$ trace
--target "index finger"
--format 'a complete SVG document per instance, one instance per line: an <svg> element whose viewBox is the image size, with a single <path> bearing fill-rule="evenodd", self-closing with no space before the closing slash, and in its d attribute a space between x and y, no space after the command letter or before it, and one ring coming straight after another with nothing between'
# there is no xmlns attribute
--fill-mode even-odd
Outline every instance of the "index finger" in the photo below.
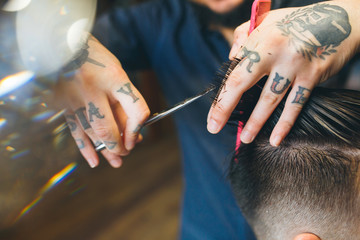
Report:
<svg viewBox="0 0 360 240"><path fill-rule="evenodd" d="M264 58L260 53L261 51L251 47L244 46L239 54L240 60L238 64L223 83L219 91L218 98L214 102L209 112L208 119L208 131L211 133L218 133L223 128L237 104L240 100L244 92L246 91L256 84L263 76L267 75L269 70L268 57Z"/></svg>

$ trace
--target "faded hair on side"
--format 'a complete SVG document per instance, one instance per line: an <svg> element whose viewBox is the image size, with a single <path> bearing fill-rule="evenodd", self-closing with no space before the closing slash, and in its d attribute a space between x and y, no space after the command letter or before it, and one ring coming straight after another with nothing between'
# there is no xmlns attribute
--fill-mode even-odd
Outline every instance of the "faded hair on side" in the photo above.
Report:
<svg viewBox="0 0 360 240"><path fill-rule="evenodd" d="M285 101L281 102L252 144L242 144L234 156L230 164L229 175L234 194L240 207L259 239L285 239L301 231L311 231L323 239L355 239L353 234L359 234L360 223L359 180L358 168L360 157L360 92L351 90L343 90L320 88L315 88L311 96L302 111L291 131L278 148L269 145L269 137L283 110Z"/></svg>

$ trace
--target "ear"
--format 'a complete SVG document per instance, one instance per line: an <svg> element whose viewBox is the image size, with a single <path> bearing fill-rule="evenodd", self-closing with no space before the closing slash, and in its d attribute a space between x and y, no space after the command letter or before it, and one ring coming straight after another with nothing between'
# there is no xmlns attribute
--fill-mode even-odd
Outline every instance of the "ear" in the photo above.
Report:
<svg viewBox="0 0 360 240"><path fill-rule="evenodd" d="M319 237L314 234L310 233L303 233L298 235L292 240L322 240Z"/></svg>

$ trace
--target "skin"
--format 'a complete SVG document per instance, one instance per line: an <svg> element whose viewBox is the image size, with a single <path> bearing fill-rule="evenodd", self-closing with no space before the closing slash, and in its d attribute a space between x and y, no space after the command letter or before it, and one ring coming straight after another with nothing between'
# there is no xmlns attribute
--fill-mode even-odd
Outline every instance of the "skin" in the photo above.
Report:
<svg viewBox="0 0 360 240"><path fill-rule="evenodd" d="M311 233L303 233L298 235L292 240L322 240L319 237Z"/></svg>
<svg viewBox="0 0 360 240"><path fill-rule="evenodd" d="M284 36L282 31L277 27L277 23L297 9L282 9L270 13L260 26L249 36L247 36L248 23L239 26L235 32L235 39L230 55L230 59L237 57L246 57L248 58L236 67L226 83L226 91L219 92L221 101L214 104L209 113L208 124L208 130L212 133L218 133L225 124L236 104L247 89L254 84L264 75L270 76L258 103L247 124L241 136L244 142L250 142L256 135L285 93L287 88L292 87L284 112L271 137L272 145L278 145L289 131L302 107L314 86L339 70L350 57L357 51L359 35L358 24L353 24L351 34L336 49L336 53L326 56L325 60L317 58L310 61L297 52L295 47L289 44L289 36ZM99 164L99 158L93 147L105 142L107 149L101 152L113 167L120 167L122 163L122 156L126 156L143 137L139 134L140 127L148 117L150 112L144 99L132 84L116 58L94 38L90 38L88 51L89 56L72 77L64 76L57 88L59 100L67 110L66 116L71 132L79 147L80 151L92 168ZM225 12L243 2L239 0L195 0L218 12ZM340 5L349 13L350 23L356 23L360 16L355 12L360 0L344 0L336 2L328 2L334 5ZM291 82L285 87L287 79Z"/></svg>
<svg viewBox="0 0 360 240"><path fill-rule="evenodd" d="M63 77L57 87L57 96L63 107L67 109L66 118L73 137L81 153L91 167L96 167L99 163L99 159L94 147L104 143L107 147L101 153L113 167L120 167L123 161L122 157L128 155L138 142L142 141L142 137L139 132L143 124L150 115L150 111L144 99L130 81L128 77L122 68L120 62L103 46L95 38L91 37L87 43L88 45L87 52L89 55L86 61L83 65L79 65L75 75L71 77ZM209 7L219 13L226 13L243 2L243 0L194 0ZM233 30L220 29L228 40L232 42Z"/></svg>
<svg viewBox="0 0 360 240"><path fill-rule="evenodd" d="M223 128L236 105L245 91L254 85L264 76L269 76L257 104L241 134L241 140L245 143L251 143L264 124L286 93L291 87L282 116L274 129L270 138L270 143L274 146L278 146L290 130L314 87L339 71L344 65L359 49L359 27L356 21L360 14L355 10L359 3L359 0L350 0L348 1L330 1L326 3L335 6L339 6L345 11L349 18L348 22L352 28L350 34L346 35L337 46L328 46L328 53L309 57L306 52L314 48L307 49L304 41L296 39L294 33L285 34L282 23L295 20L285 18L302 8L288 8L271 11L259 26L248 37L249 21L235 29L234 43L229 55L229 59L240 58L245 58L231 73L226 83L226 92L223 88L218 95L221 101L215 102L209 112L207 125L209 132L216 134ZM322 34L327 35L325 39L331 36L328 30L329 25L324 25L322 29L315 29ZM305 7L311 11L313 5ZM346 32L342 27L342 31Z"/></svg>
<svg viewBox="0 0 360 240"><path fill-rule="evenodd" d="M90 37L88 41L89 49L89 58L73 76L61 79L57 88L57 94L63 105L67 108L66 117L70 131L78 146L80 151L91 167L96 167L99 163L99 158L94 148L102 143L106 144L106 150L102 151L103 156L107 159L111 166L119 168L122 164L122 157L128 154L137 142L141 141L142 137L139 133L140 128L145 120L149 117L150 111L144 99L138 91L132 84L121 66L120 62L104 47L95 39L95 38Z"/></svg>

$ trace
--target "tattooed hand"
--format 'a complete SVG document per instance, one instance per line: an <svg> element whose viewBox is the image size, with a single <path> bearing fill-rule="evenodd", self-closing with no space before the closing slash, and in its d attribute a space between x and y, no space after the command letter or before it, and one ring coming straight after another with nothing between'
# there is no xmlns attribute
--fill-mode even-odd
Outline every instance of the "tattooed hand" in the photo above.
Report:
<svg viewBox="0 0 360 240"><path fill-rule="evenodd" d="M339 71L350 58L358 51L359 43L359 26L358 22L359 14L357 10L359 4L358 0L350 0L346 1L331 1L299 8L288 8L271 11L259 26L248 36L249 23L245 23L236 29L233 47L230 53L230 59L239 58L239 63L234 69L220 91L218 99L210 110L208 118L208 129L212 134L220 131L224 125L245 91L252 87L264 76L268 76L267 80L257 104L241 134L241 141L248 144L253 140L276 107L289 90L289 93L283 113L274 129L270 138L270 143L277 147L289 132L302 108L315 86Z"/></svg>
<svg viewBox="0 0 360 240"><path fill-rule="evenodd" d="M58 98L67 107L66 119L71 132L80 151L92 168L99 164L99 159L94 147L104 143L107 149L101 152L113 167L120 167L122 163L122 157L128 154L129 152L142 137L139 134L139 127L148 117L150 113L146 103L144 99L131 83L119 62L113 55L94 38L90 37L88 41L88 47L82 49L83 55L78 58L82 59L80 68L70 76L62 77L57 87L57 94Z"/></svg>

